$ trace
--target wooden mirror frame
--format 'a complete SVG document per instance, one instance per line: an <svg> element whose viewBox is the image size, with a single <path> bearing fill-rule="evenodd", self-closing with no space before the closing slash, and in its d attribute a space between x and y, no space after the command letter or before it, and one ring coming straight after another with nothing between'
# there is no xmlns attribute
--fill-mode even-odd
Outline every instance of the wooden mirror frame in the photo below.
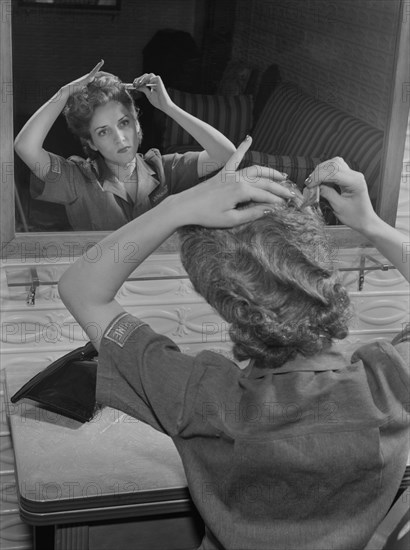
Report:
<svg viewBox="0 0 410 550"><path fill-rule="evenodd" d="M2 95L0 106L0 150L1 172L0 202L1 222L1 258L19 258L23 261L49 259L55 261L60 257L78 256L104 237L108 232L91 232L15 233L14 162L12 48L11 31L12 23L11 0L1 3L0 24L1 77ZM406 0L400 0L400 5L394 65L394 76L390 96L390 114L385 135L381 168L380 187L376 209L380 217L391 225L395 225L400 187L406 132L410 102L410 55L408 45L410 41L410 14L405 12ZM369 245L361 235L345 226L328 226L327 230L337 248L365 247ZM177 251L177 239L173 236L164 243L155 253L172 253Z"/></svg>

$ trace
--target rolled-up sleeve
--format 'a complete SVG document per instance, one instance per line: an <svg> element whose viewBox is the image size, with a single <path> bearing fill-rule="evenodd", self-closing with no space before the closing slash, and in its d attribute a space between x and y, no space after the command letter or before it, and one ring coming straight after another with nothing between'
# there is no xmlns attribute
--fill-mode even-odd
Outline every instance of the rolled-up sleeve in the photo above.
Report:
<svg viewBox="0 0 410 550"><path fill-rule="evenodd" d="M115 318L106 330L99 351L96 397L98 403L121 410L132 416L149 424L158 430L173 436L179 432L187 406L187 388L192 384L195 359L181 352L176 344L167 337L156 333L144 322L130 314L126 313ZM190 391L189 400L193 397Z"/></svg>
<svg viewBox="0 0 410 550"><path fill-rule="evenodd" d="M32 198L40 200L62 204L69 204L73 202L77 199L77 186L84 181L84 175L76 162L74 161L49 152L50 164L44 168L44 181L31 174L30 183L30 190Z"/></svg>
<svg viewBox="0 0 410 550"><path fill-rule="evenodd" d="M188 152L183 154L176 153L176 154L163 155L162 158L165 176L168 188L170 194L175 194L190 188L198 184L200 180L198 176L198 159L201 152Z"/></svg>

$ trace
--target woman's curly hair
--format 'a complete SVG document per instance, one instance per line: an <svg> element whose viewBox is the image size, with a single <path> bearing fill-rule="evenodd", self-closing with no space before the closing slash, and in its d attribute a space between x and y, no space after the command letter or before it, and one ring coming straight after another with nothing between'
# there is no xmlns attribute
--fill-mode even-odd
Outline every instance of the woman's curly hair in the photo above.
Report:
<svg viewBox="0 0 410 550"><path fill-rule="evenodd" d="M80 140L87 156L91 158L96 158L99 154L88 146L87 140L91 140L90 129L90 123L96 108L106 104L111 101L117 101L126 107L131 113L136 122L138 122L138 111L131 96L124 85L118 77L106 72L101 71L96 73L94 80L87 85L82 90L71 95L70 96L64 109L64 114L69 128ZM139 144L143 136L141 130L139 130Z"/></svg>
<svg viewBox="0 0 410 550"><path fill-rule="evenodd" d="M306 356L312 356L329 347L334 339L344 339L348 333L348 322L351 317L350 302L347 292L340 282L332 263L332 248L325 233L322 215L309 207L301 207L301 200L295 198L290 205L277 207L272 213L252 222L229 229L209 229L199 226L187 226L179 231L182 263L196 290L229 324L234 356L237 360L254 359L270 368L280 366L300 353Z"/></svg>

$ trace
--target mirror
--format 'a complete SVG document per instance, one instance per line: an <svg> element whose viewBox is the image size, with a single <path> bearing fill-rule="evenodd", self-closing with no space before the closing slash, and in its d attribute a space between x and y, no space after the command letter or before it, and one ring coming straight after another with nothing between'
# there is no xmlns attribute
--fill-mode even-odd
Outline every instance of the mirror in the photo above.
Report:
<svg viewBox="0 0 410 550"><path fill-rule="evenodd" d="M381 2L370 0L252 0L179 0L169 3L158 0L146 0L135 5L131 0L122 0L120 10L116 14L84 12L73 10L58 11L45 7L26 8L17 0L10 0L1 4L2 97L1 107L2 213L2 253L4 257L56 258L80 254L105 235L104 231L84 232L70 231L63 206L30 200L25 167L13 152L13 138L29 117L64 84L87 72L100 57L105 59L104 69L119 75L125 81L132 81L143 69L143 49L159 29L172 28L189 32L201 49L200 67L194 58L186 65L187 75L174 69L176 89L184 76L204 86L190 91L208 93L207 84L218 80L230 57L244 61L261 71L273 63L278 63L282 80L291 80L315 96L344 110L383 132L381 161L376 184L375 207L379 215L394 226L396 216L409 103L409 17L404 0ZM65 128L65 120L57 121L49 135L48 150L67 156L72 154L83 155L79 143ZM360 236L344 226L331 226L327 229L339 247L366 246ZM146 104L142 103L142 126L149 146L151 139L151 121L144 127L144 117L150 114ZM176 238L170 238L157 252L173 252L176 248ZM27 223L28 209L31 217ZM75 36L68 30L75 29Z"/></svg>

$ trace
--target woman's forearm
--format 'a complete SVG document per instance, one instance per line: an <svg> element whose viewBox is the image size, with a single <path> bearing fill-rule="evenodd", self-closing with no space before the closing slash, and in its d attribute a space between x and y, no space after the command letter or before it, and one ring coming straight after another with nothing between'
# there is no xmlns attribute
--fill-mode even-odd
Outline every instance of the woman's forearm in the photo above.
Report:
<svg viewBox="0 0 410 550"><path fill-rule="evenodd" d="M87 253L66 270L59 282L59 292L68 309L75 311L83 303L103 305L112 301L122 284L136 268L178 228L178 211L174 205L176 201L173 197L168 197L155 208L138 217L102 240L87 251Z"/></svg>
<svg viewBox="0 0 410 550"><path fill-rule="evenodd" d="M382 255L393 264L408 281L410 280L410 245L408 237L407 237L375 215L371 221L367 224L365 229L360 232L369 239Z"/></svg>
<svg viewBox="0 0 410 550"><path fill-rule="evenodd" d="M196 224L208 227L230 227L256 219L270 212L277 202L291 197L291 192L278 183L271 180L269 168L251 167L247 172L234 170L251 144L250 138L242 142L223 169L218 174L194 187L166 198L157 206L119 229L92 247L65 272L60 280L58 289L63 302L94 343L98 347L105 329L115 316L124 311L115 299L117 292L128 277L158 246L181 226ZM251 203L248 209L237 209L238 204ZM96 326L99 330L96 335L94 330Z"/></svg>
<svg viewBox="0 0 410 550"><path fill-rule="evenodd" d="M163 112L172 118L194 138L207 152L211 160L220 166L224 165L236 149L230 140L220 132L207 123L199 119L188 113L173 103L172 105Z"/></svg>
<svg viewBox="0 0 410 550"><path fill-rule="evenodd" d="M44 170L43 162L48 163L48 156L43 148L43 144L46 137L52 126L63 109L69 96L67 88L63 87L31 117L21 130L15 139L14 145L17 153L28 166L38 175Z"/></svg>

